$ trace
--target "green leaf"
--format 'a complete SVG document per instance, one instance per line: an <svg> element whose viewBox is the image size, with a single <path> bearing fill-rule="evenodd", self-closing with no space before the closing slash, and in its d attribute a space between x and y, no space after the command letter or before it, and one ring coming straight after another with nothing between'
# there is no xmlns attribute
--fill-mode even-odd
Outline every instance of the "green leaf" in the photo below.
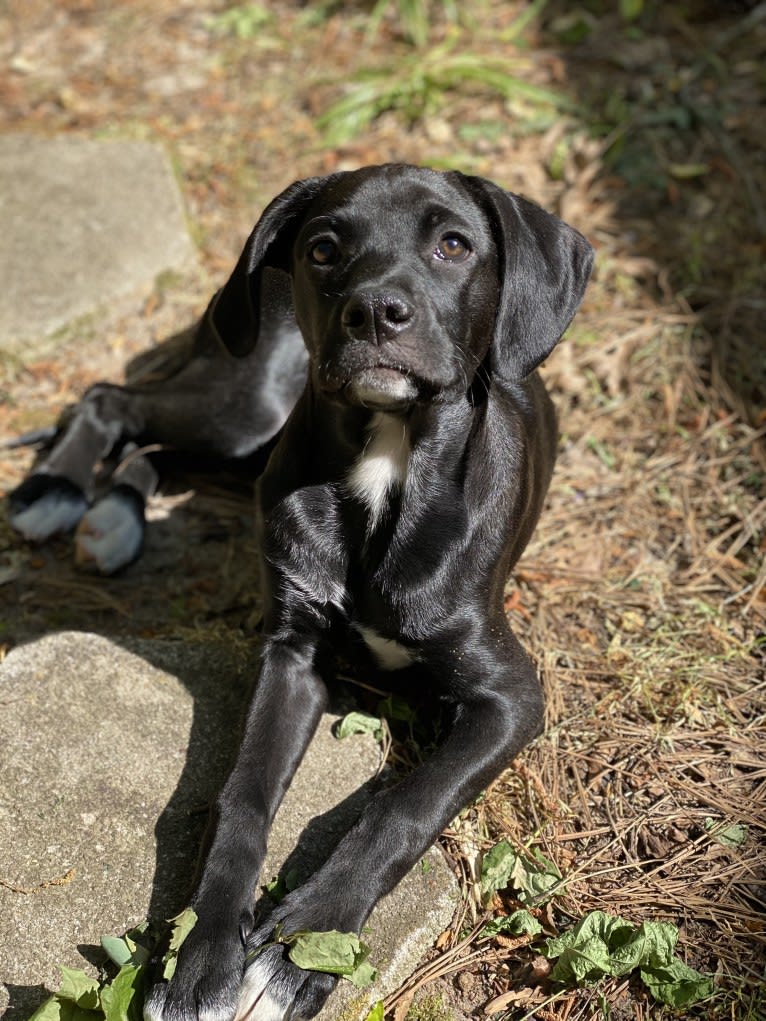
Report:
<svg viewBox="0 0 766 1021"><path fill-rule="evenodd" d="M335 930L325 932L305 932L286 937L283 941L289 944L288 955L294 964L307 970L318 971L334 974L347 978L360 988L370 984L374 978L376 973L366 960L369 954L369 949L354 933L342 933Z"/></svg>
<svg viewBox="0 0 766 1021"><path fill-rule="evenodd" d="M635 967L639 960L629 963L630 953L625 950L636 930L635 926L623 919L598 911L590 913L578 922L572 930L555 939L548 941L544 950L546 957L559 957L551 973L552 980L566 984L577 984L592 982L609 975L621 975ZM617 958L612 958L612 948L621 952Z"/></svg>
<svg viewBox="0 0 766 1021"><path fill-rule="evenodd" d="M119 972L110 985L101 990L101 1001L106 1021L141 1021L142 1013L144 967L135 965L125 965Z"/></svg>
<svg viewBox="0 0 766 1021"><path fill-rule="evenodd" d="M520 857L520 862L515 874L518 878L519 899L524 903L535 903L549 899L548 894L562 881L562 876L556 865L536 849L531 852L531 858Z"/></svg>
<svg viewBox="0 0 766 1021"><path fill-rule="evenodd" d="M58 993L59 998L71 1001L84 1010L96 1010L99 1005L99 985L97 981L89 977L82 971L61 966L62 978L62 983Z"/></svg>
<svg viewBox="0 0 766 1021"><path fill-rule="evenodd" d="M641 977L655 999L672 1007L685 1007L711 995L715 989L712 977L704 975L689 967L676 957L668 966L652 970L641 969Z"/></svg>
<svg viewBox="0 0 766 1021"><path fill-rule="evenodd" d="M290 945L289 956L296 965L307 970L313 970L346 976L354 970L361 950L361 943L355 935L332 930L325 932L307 932L296 934Z"/></svg>
<svg viewBox="0 0 766 1021"><path fill-rule="evenodd" d="M667 168L670 175L677 179L683 180L696 178L707 175L710 171L710 167L706 164L702 163L670 163Z"/></svg>
<svg viewBox="0 0 766 1021"><path fill-rule="evenodd" d="M377 706L378 712L387 719L401 721L410 724L414 724L417 718L417 714L406 700L400 696L391 694L379 702Z"/></svg>
<svg viewBox="0 0 766 1021"><path fill-rule="evenodd" d="M377 971L373 965L367 960L363 960L359 964L350 974L343 976L355 986L360 989L368 988L374 981L377 976Z"/></svg>
<svg viewBox="0 0 766 1021"><path fill-rule="evenodd" d="M119 967L132 962L132 952L124 937L102 936L100 942L102 947L112 962Z"/></svg>
<svg viewBox="0 0 766 1021"><path fill-rule="evenodd" d="M636 967L658 968L666 966L672 961L678 937L678 929L669 923L646 921L632 933L622 947L616 940L612 944L613 950L612 955L614 960L624 968L620 973L624 973Z"/></svg>
<svg viewBox="0 0 766 1021"><path fill-rule="evenodd" d="M54 995L47 1000L34 1012L28 1021L99 1021L103 1021L102 1011L86 1010L80 1007L73 1001Z"/></svg>
<svg viewBox="0 0 766 1021"><path fill-rule="evenodd" d="M518 892L519 899L522 903L529 904L547 899L547 895L561 882L562 877L555 864L535 849L530 855L518 854L506 840L501 840L483 857L480 880L482 899L486 903L496 891L511 887Z"/></svg>
<svg viewBox="0 0 766 1021"><path fill-rule="evenodd" d="M281 902L288 893L296 888L301 883L301 872L297 869L291 868L275 877L270 883L265 884L264 888L270 897L277 903Z"/></svg>
<svg viewBox="0 0 766 1021"><path fill-rule="evenodd" d="M178 951L191 930L195 925L198 919L194 910L189 907L170 920L173 926L167 952L163 960L163 970L162 975L164 979L169 980L175 975Z"/></svg>
<svg viewBox="0 0 766 1021"><path fill-rule="evenodd" d="M551 973L551 980L568 985L587 984L608 976L622 976L639 967L642 979L656 1000L672 1006L684 1006L710 995L714 989L712 979L690 968L674 955L679 932L672 924L661 922L645 922L638 928L624 919L596 911L585 916L568 932L547 942L543 951L547 957L558 959Z"/></svg>
<svg viewBox="0 0 766 1021"><path fill-rule="evenodd" d="M597 936L582 939L563 950L551 972L551 980L567 985L578 985L594 982L610 974L610 961L603 942Z"/></svg>
<svg viewBox="0 0 766 1021"><path fill-rule="evenodd" d="M56 996L52 996L45 1001L34 1012L30 1017L28 1021L58 1021L61 1016L61 1006L60 1002Z"/></svg>
<svg viewBox="0 0 766 1021"><path fill-rule="evenodd" d="M746 842L748 835L748 829L746 825L739 824L724 825L719 821L709 817L704 820L704 827L714 841L726 847L737 847L741 846Z"/></svg>
<svg viewBox="0 0 766 1021"><path fill-rule="evenodd" d="M177 952L190 932L196 924L198 917L193 908L189 907L173 918L169 919L173 926L169 946L169 950Z"/></svg>
<svg viewBox="0 0 766 1021"><path fill-rule="evenodd" d="M358 734L371 734L376 740L380 740L384 734L380 719L366 713L355 711L349 713L340 720L334 728L334 736L339 739Z"/></svg>
<svg viewBox="0 0 766 1021"><path fill-rule="evenodd" d="M586 444L599 458L605 466L610 470L614 470L616 463L616 459L605 444L593 436L586 437Z"/></svg>
<svg viewBox="0 0 766 1021"><path fill-rule="evenodd" d="M382 1000L378 1000L366 1016L365 1021L384 1021L384 1004Z"/></svg>
<svg viewBox="0 0 766 1021"><path fill-rule="evenodd" d="M487 938L498 934L527 935L536 935L543 931L539 922L530 912L520 909L507 916L500 916L489 922L479 934L478 938Z"/></svg>
<svg viewBox="0 0 766 1021"><path fill-rule="evenodd" d="M517 855L507 840L501 840L483 856L480 878L480 887L483 901L487 901L496 891L504 889L508 886L515 866Z"/></svg>
<svg viewBox="0 0 766 1021"><path fill-rule="evenodd" d="M621 17L627 21L634 21L641 15L644 5L643 0L619 0L619 9Z"/></svg>

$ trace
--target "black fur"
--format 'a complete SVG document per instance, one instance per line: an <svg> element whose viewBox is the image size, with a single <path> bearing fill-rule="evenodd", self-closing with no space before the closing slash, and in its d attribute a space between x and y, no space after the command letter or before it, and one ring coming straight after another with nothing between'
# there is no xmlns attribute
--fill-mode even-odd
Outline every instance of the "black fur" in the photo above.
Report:
<svg viewBox="0 0 766 1021"><path fill-rule="evenodd" d="M534 529L552 471L556 442L555 413L535 368L551 352L579 305L590 271L593 251L581 235L538 207L481 179L402 166L387 166L295 183L269 206L253 231L231 279L213 301L199 329L196 356L173 379L153 389L95 388L84 400L50 457L14 497L18 516L50 492L89 495L93 465L127 440L161 442L226 457L244 456L279 436L256 493L265 630L262 666L238 759L218 801L212 842L193 903L200 919L182 949L174 979L153 987L146 1016L169 1019L230 1019L237 1009L246 951L268 939L274 929L359 931L378 899L402 878L450 821L502 770L542 726L542 693L533 665L512 633L502 610L503 585ZM451 727L433 756L396 785L378 793L323 866L253 933L253 895L271 821L326 704L326 687L316 667L318 654L339 628L363 636L395 664L410 658L416 683L434 693L448 709ZM334 983L327 975L301 972L276 948L258 956L247 974L238 1014L260 1021L312 1016L321 1006ZM136 487L144 497L154 483L138 474ZM368 455L380 454L383 476L376 475Z"/></svg>

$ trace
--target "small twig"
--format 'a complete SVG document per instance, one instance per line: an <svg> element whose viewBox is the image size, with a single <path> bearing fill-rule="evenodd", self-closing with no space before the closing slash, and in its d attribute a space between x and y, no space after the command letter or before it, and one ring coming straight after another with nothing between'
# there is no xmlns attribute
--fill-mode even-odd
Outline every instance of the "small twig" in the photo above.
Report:
<svg viewBox="0 0 766 1021"><path fill-rule="evenodd" d="M0 879L0 886L14 893L25 895L31 895L52 887L59 887L68 885L73 879L75 875L75 868L70 868L61 876L49 880L45 880L32 887L25 887L17 886L5 880Z"/></svg>

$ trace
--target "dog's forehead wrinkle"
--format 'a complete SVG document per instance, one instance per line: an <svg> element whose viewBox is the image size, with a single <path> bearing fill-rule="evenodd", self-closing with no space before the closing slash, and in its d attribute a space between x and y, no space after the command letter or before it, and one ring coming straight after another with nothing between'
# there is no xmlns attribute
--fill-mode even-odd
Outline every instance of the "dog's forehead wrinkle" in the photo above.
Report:
<svg viewBox="0 0 766 1021"><path fill-rule="evenodd" d="M420 227L433 226L453 218L463 218L467 225L486 226L486 216L471 194L444 175L425 168L406 167L402 174L402 168L394 165L371 172L369 168L351 172L330 187L312 203L307 212L306 221L333 222L336 226L353 225L354 234L363 231L375 231L407 224Z"/></svg>

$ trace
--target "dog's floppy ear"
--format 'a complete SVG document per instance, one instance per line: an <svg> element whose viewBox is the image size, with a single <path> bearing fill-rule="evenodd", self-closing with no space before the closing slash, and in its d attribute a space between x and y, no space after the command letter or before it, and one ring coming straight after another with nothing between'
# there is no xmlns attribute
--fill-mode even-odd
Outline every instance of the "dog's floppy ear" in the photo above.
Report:
<svg viewBox="0 0 766 1021"><path fill-rule="evenodd" d="M206 314L207 322L216 336L234 356L243 357L252 351L256 343L259 327L259 300L261 271L265 265L288 270L291 243L301 215L312 201L337 175L305 179L293 183L267 206L249 237L232 274L225 286L213 297Z"/></svg>
<svg viewBox="0 0 766 1021"><path fill-rule="evenodd" d="M490 356L492 372L509 381L521 380L535 369L550 353L569 324L581 302L591 271L594 253L590 244L580 233L532 202L508 192L481 178L465 178L475 197L488 215L497 247L501 290Z"/></svg>

